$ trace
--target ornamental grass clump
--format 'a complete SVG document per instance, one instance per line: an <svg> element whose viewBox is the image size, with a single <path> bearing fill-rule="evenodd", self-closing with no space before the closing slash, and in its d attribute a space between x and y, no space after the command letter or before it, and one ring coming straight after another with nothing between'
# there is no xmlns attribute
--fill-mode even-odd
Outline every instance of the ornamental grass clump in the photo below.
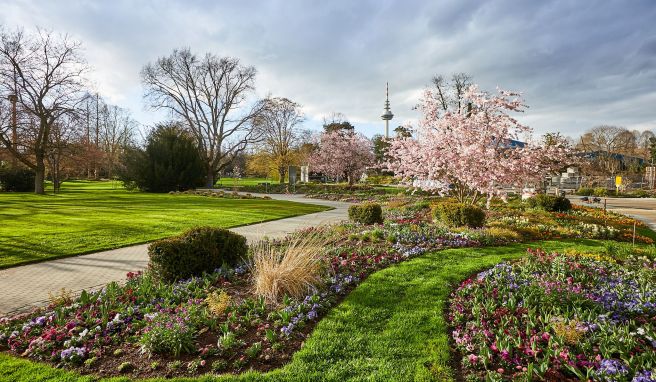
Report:
<svg viewBox="0 0 656 382"><path fill-rule="evenodd" d="M306 236L296 236L289 242L281 245L267 241L260 242L253 248L252 259L252 278L254 293L259 296L264 297L268 303L275 304L285 295L295 298L300 298L304 296L310 291L317 289L323 282L327 269L324 253L326 242L323 238L315 234Z"/></svg>

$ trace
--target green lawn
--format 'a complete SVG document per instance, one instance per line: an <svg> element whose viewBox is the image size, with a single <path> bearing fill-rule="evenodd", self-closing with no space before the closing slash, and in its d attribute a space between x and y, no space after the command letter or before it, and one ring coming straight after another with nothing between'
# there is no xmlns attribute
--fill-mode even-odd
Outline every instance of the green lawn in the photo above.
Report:
<svg viewBox="0 0 656 382"><path fill-rule="evenodd" d="M504 260L513 259L524 255L527 247L539 247L550 251L571 248L582 250L602 249L604 242L591 240L564 240L499 247L455 249L428 254L375 273L359 286L339 305L332 310L318 325L303 347L285 367L266 374L254 373L224 376L219 378L207 377L196 380L243 381L449 381L454 377L450 366L447 323L444 318L445 302L455 286L470 275ZM90 381L95 379L52 368L48 366L0 354L0 375L12 381Z"/></svg>
<svg viewBox="0 0 656 382"><path fill-rule="evenodd" d="M156 194L126 191L116 182L80 182L64 182L61 193L56 195L37 195L30 193L0 193L0 268L72 255L119 247L153 240L177 234L193 226L208 225L226 227L231 227L321 211L328 208L320 206L272 200L252 199L248 200L226 199L187 195Z"/></svg>
<svg viewBox="0 0 656 382"><path fill-rule="evenodd" d="M276 184L280 182L271 178L249 178L251 177L243 178L235 178L225 177L220 179L215 183L215 187L225 187L246 186L246 185L250 186L254 186L260 183L267 183Z"/></svg>

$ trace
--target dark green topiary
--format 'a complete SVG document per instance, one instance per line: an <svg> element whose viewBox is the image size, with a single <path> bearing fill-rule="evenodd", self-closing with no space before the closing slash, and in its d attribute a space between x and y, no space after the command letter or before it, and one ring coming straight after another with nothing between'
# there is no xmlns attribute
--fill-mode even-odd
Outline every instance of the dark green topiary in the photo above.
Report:
<svg viewBox="0 0 656 382"><path fill-rule="evenodd" d="M26 192L33 191L35 182L35 174L32 170L16 168L8 169L0 168L0 191Z"/></svg>
<svg viewBox="0 0 656 382"><path fill-rule="evenodd" d="M150 261L149 266L150 270L161 279L167 281L173 281L199 275L205 272L211 272L223 265L234 266L247 255L247 246L245 237L221 228L199 227L190 230L179 236L157 241L151 244L148 248Z"/></svg>
<svg viewBox="0 0 656 382"><path fill-rule="evenodd" d="M383 224L382 208L379 204L371 203L363 203L359 204L350 206L348 212L350 220L354 222L367 225L376 224Z"/></svg>
<svg viewBox="0 0 656 382"><path fill-rule="evenodd" d="M121 158L121 165L118 172L119 178L128 189L135 188L149 192L159 192L182 191L195 188L204 184L207 173L194 139L185 129L175 124L160 125L149 134L145 148L126 148Z"/></svg>
<svg viewBox="0 0 656 382"><path fill-rule="evenodd" d="M457 227L466 226L475 228L484 226L485 221L485 213L481 208L477 206L458 203L441 203L433 206L433 216L435 221L441 222L449 227Z"/></svg>
<svg viewBox="0 0 656 382"><path fill-rule="evenodd" d="M527 205L532 208L539 208L551 212L565 212L571 210L572 206L570 201L565 197L550 195L543 194L539 194L534 197L530 198L526 200Z"/></svg>

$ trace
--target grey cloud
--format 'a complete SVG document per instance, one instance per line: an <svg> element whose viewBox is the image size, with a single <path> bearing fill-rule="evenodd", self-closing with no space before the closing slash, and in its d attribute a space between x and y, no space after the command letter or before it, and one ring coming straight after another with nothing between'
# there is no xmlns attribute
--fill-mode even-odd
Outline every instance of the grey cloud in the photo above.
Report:
<svg viewBox="0 0 656 382"><path fill-rule="evenodd" d="M163 117L143 110L138 72L144 64L181 46L190 46L194 51L241 57L243 63L255 66L259 72L257 87L260 95L270 93L289 97L304 105L309 117L308 126L317 128L322 116L333 111L343 112L369 135L382 131L381 115L385 82L390 81L392 106L397 124L419 117L412 109L423 89L436 73L469 72L484 89L493 90L496 86L523 91L531 108L520 118L540 132L559 130L572 135L600 123L622 124L628 127L655 128L654 101L656 94L656 3L650 0L589 2L579 1L454 0L442 1L291 1L232 2L228 1L60 1L0 0L0 23L10 26L21 25L29 28L38 25L75 35L83 41L96 72L98 87L133 109L144 122L151 122Z"/></svg>

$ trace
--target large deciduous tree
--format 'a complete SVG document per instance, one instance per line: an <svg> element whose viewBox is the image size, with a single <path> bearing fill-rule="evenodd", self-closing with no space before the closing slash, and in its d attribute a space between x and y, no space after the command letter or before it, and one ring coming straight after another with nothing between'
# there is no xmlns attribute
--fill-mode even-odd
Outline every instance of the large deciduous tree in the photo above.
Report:
<svg viewBox="0 0 656 382"><path fill-rule="evenodd" d="M146 90L146 96L153 108L169 110L175 118L183 122L195 138L202 159L206 168L206 186L213 187L216 176L237 155L244 150L254 137L254 130L251 122L259 113L262 108L262 102L249 102L254 86L256 71L254 67L241 65L237 58L221 57L208 53L200 58L188 49L176 49L169 55L145 66L142 71L142 81Z"/></svg>
<svg viewBox="0 0 656 382"><path fill-rule="evenodd" d="M420 106L423 116L414 137L399 137L391 141L388 153L391 159L386 165L397 176L421 189L452 194L461 202L473 203L486 194L490 198L498 192L501 186L522 185L529 181L539 182L548 172L561 168L568 153L567 147L558 135L551 135L547 141L540 143L516 141L521 137L528 137L531 132L530 128L521 124L508 113L523 111L524 104L518 94L501 90L493 96L478 90L477 86L471 86L463 94L459 109L445 111L439 97L428 90Z"/></svg>
<svg viewBox="0 0 656 382"><path fill-rule="evenodd" d="M298 146L301 141L302 133L300 128L304 118L300 105L286 98L268 98L264 100L262 111L258 117L254 119L254 128L258 130L257 134L260 138L259 145L267 155L267 159L277 171L280 179L280 183L284 183L285 176L289 166L295 163L298 158Z"/></svg>
<svg viewBox="0 0 656 382"><path fill-rule="evenodd" d="M326 132L321 135L318 147L309 157L310 170L322 173L329 176L337 178L341 177L346 179L351 186L358 177L364 173L367 167L372 165L375 160L371 141L361 134L349 131L349 130Z"/></svg>
<svg viewBox="0 0 656 382"><path fill-rule="evenodd" d="M35 172L35 193L44 194L44 185L47 153L53 127L63 115L73 112L80 100L84 82L84 75L87 69L85 61L80 55L80 43L71 40L68 36L59 36L39 30L36 34L27 34L22 31L8 32L1 30L0 35L0 83L1 93L15 96L18 110L26 115L16 119L27 123L17 123L15 127L19 139L14 143L11 123L3 123L0 127L0 143L20 162Z"/></svg>

